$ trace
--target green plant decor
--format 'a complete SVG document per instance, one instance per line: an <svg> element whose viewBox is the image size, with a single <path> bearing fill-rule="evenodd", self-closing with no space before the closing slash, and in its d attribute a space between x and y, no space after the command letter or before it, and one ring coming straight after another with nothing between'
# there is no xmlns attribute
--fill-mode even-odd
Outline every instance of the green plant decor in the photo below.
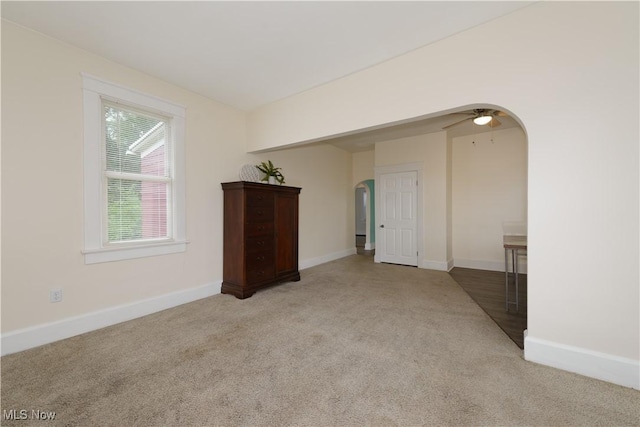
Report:
<svg viewBox="0 0 640 427"><path fill-rule="evenodd" d="M269 177L274 177L279 184L285 184L285 179L280 167L275 167L269 159L267 162L261 162L261 164L256 166L256 168L266 175L261 179L268 182Z"/></svg>

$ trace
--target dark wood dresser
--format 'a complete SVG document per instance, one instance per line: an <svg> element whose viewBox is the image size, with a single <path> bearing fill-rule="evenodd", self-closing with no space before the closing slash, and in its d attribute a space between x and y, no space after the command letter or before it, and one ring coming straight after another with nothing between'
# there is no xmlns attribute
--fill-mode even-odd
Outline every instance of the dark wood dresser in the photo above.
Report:
<svg viewBox="0 0 640 427"><path fill-rule="evenodd" d="M224 241L222 293L231 294L241 299L248 298L260 289L280 282L301 280L298 268L298 198L301 188L241 181L239 182L222 183L224 194Z"/></svg>

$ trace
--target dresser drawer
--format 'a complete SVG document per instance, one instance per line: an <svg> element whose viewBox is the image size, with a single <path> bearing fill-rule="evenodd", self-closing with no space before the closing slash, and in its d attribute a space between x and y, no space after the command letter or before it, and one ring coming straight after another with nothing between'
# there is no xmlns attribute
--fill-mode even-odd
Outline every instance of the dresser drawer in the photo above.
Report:
<svg viewBox="0 0 640 427"><path fill-rule="evenodd" d="M269 223L270 222L254 222L245 224L246 236L250 238L258 236L273 236L274 232L274 226L273 222Z"/></svg>
<svg viewBox="0 0 640 427"><path fill-rule="evenodd" d="M266 266L262 269L251 270L247 271L247 281L249 284L261 282L271 280L275 277L275 268L272 264L271 266Z"/></svg>
<svg viewBox="0 0 640 427"><path fill-rule="evenodd" d="M272 252L274 249L274 239L272 235L266 235L258 237L247 238L245 242L245 251L247 254L259 252L267 250Z"/></svg>
<svg viewBox="0 0 640 427"><path fill-rule="evenodd" d="M252 191L250 190L246 192L246 203L247 207L256 207L260 206L269 208L273 211L274 202L274 198L273 194L268 192L262 191Z"/></svg>
<svg viewBox="0 0 640 427"><path fill-rule="evenodd" d="M273 264L274 257L274 253L272 249L265 250L254 252L249 252L245 254L246 265L248 269L255 269L263 267L266 265L270 265Z"/></svg>
<svg viewBox="0 0 640 427"><path fill-rule="evenodd" d="M274 218L274 213L273 208L259 206L253 207L247 207L246 213L247 223L266 222L273 222Z"/></svg>
<svg viewBox="0 0 640 427"><path fill-rule="evenodd" d="M273 279L275 276L275 267L273 261L273 256L265 253L253 254L247 256L246 279L248 283L255 283Z"/></svg>

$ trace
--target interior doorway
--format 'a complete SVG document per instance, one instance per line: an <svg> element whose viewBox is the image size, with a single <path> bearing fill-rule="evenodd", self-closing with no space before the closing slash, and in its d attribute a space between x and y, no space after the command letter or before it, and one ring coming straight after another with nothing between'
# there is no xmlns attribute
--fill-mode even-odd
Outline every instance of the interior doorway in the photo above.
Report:
<svg viewBox="0 0 640 427"><path fill-rule="evenodd" d="M360 236L364 239L366 237L366 216L367 196L366 191L364 187L356 188L356 192L355 209L356 216L355 220L356 236ZM364 240L362 242L364 246Z"/></svg>
<svg viewBox="0 0 640 427"><path fill-rule="evenodd" d="M380 198L379 238L381 245L378 252L380 261L390 263L414 266L418 266L418 257L417 242L418 238L417 227L417 171L403 171L384 173L380 174L380 184L379 188Z"/></svg>
<svg viewBox="0 0 640 427"><path fill-rule="evenodd" d="M417 163L407 163L374 168L377 184L376 191L378 199L376 229L378 236L378 249L375 256L374 261L413 266L418 266L419 254L422 249L421 239L418 237L422 235L422 222L421 195L418 190L422 177L422 165Z"/></svg>
<svg viewBox="0 0 640 427"><path fill-rule="evenodd" d="M374 256L375 252L375 230L373 226L375 220L374 179L362 181L355 186L355 197L354 201L355 205L355 239L356 253L362 255Z"/></svg>

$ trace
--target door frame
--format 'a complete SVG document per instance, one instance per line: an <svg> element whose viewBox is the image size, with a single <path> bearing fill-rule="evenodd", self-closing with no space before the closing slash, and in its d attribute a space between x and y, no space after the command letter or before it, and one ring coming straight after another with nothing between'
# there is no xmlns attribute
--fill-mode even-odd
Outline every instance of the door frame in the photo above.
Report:
<svg viewBox="0 0 640 427"><path fill-rule="evenodd" d="M367 182L368 181L373 181L372 179L368 179L362 181L355 185L354 190L355 192L359 188L364 188L366 196L365 217L365 229L366 233L364 250L375 250L375 241L374 236L371 231L372 211L371 206L372 202L372 198L371 189Z"/></svg>
<svg viewBox="0 0 640 427"><path fill-rule="evenodd" d="M376 184L380 182L381 174L409 172L415 171L417 179L416 204L417 209L416 216L417 225L416 230L416 237L418 255L417 256L417 267L422 269L423 247L424 240L423 233L423 174L424 166L423 162L408 163L380 166L375 166L375 196L376 200L381 200L382 195L380 194L381 186ZM375 227L376 233L380 226L380 222L382 215L380 211L381 207L381 203L376 203L375 208ZM375 251L374 258L374 263L380 263L379 251ZM376 242L379 240L376 235Z"/></svg>

